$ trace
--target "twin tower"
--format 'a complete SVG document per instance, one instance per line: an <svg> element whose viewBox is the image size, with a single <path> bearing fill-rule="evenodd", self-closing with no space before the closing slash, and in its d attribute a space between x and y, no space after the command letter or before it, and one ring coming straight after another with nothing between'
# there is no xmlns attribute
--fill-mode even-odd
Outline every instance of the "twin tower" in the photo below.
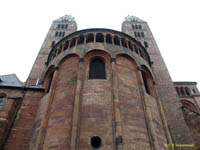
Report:
<svg viewBox="0 0 200 150"><path fill-rule="evenodd" d="M187 105L189 109L193 109L189 104L193 103L196 112L198 115L200 102L195 82L172 82L171 78L147 23L139 18L132 16L126 17L122 25L122 32L109 29L99 28L88 29L77 31L77 25L73 17L66 15L54 21L53 22L35 62L30 74L24 86L24 94L17 115L3 144L6 150L23 150L27 149L32 150L123 150L140 150L189 149L194 149L199 143L198 138L199 134L191 131L190 125L186 120L182 109L183 105L175 88L183 85L189 87L189 95L185 95L188 99ZM196 98L194 95L193 89L196 90ZM192 94L195 98L191 98Z"/></svg>

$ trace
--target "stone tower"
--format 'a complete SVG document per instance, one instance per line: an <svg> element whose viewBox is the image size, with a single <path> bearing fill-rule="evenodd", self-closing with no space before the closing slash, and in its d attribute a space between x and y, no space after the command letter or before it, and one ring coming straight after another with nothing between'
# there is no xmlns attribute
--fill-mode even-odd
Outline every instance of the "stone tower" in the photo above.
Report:
<svg viewBox="0 0 200 150"><path fill-rule="evenodd" d="M182 111L182 106L187 107L186 102L180 103L180 91L174 90L180 87L180 83L172 82L166 66L147 23L139 18L132 16L126 17L122 25L122 32L109 29L99 28L88 29L77 31L77 26L73 17L67 15L55 20L52 24L25 85L23 85L17 82L19 92L17 96L13 95L9 98L9 92L7 92L7 99L14 99L15 101L6 105L3 116L5 120L1 123L0 133L2 133L0 146L8 150L23 150L27 149L32 150L92 150L96 149L103 150L151 150L178 149L183 148L173 145L180 144L185 145L200 144L199 140L198 127L195 131L195 138L193 138L194 130L190 130L193 124L186 123L184 114ZM188 86L195 89L195 99L193 94L189 94L191 101L195 100L195 109L188 107L192 111L199 115L200 111L199 107L200 103L199 92L194 82L185 82L184 86ZM194 146L184 147L187 149L194 149ZM12 121L4 121L10 117ZM196 124L199 118L195 118ZM0 88L0 98L2 97ZM6 112L8 117L5 117Z"/></svg>

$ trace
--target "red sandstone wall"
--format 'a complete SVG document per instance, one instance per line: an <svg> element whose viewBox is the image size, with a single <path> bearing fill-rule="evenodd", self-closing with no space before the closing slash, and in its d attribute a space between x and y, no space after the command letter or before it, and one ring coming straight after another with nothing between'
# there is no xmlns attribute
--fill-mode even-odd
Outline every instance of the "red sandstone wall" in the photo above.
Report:
<svg viewBox="0 0 200 150"><path fill-rule="evenodd" d="M43 148L44 150L49 149L69 149L70 143L71 126L72 120L73 105L74 103L77 80L78 64L79 60L77 56L69 56L68 58L64 59L62 63L59 65L58 74L57 79L56 77L55 87L53 87L56 93L52 95L53 101L50 113L44 144Z"/></svg>
<svg viewBox="0 0 200 150"><path fill-rule="evenodd" d="M28 90L27 92L26 90L25 96L22 103L21 107L19 111L10 135L5 146L5 149L8 150L23 150L27 149L27 148L30 138L32 126L35 119L39 104L42 96L43 96L43 92L35 91Z"/></svg>
<svg viewBox="0 0 200 150"><path fill-rule="evenodd" d="M150 147L147 129L145 121L144 113L141 98L139 91L138 83L136 75L136 65L134 62L127 58L122 56L118 56L116 61L118 74L119 94L119 99L120 103L122 128L124 145L126 150L133 149L149 149Z"/></svg>

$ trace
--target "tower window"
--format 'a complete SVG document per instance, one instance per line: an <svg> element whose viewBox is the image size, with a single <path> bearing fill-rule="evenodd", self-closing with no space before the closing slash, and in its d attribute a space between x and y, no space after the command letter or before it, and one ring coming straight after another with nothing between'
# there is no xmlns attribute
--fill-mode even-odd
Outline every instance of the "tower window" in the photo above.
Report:
<svg viewBox="0 0 200 150"><path fill-rule="evenodd" d="M58 36L58 32L56 32L55 35L56 38Z"/></svg>
<svg viewBox="0 0 200 150"><path fill-rule="evenodd" d="M142 29L142 26L141 25L137 26L140 28L138 29Z"/></svg>
<svg viewBox="0 0 200 150"><path fill-rule="evenodd" d="M101 145L101 139L97 136L95 136L91 138L91 145L93 148L98 149Z"/></svg>
<svg viewBox="0 0 200 150"><path fill-rule="evenodd" d="M142 76L145 88L146 93L150 94L150 92L147 79L146 73L142 71Z"/></svg>
<svg viewBox="0 0 200 150"><path fill-rule="evenodd" d="M119 45L120 45L120 42L118 37L116 35L114 38L114 44Z"/></svg>
<svg viewBox="0 0 200 150"><path fill-rule="evenodd" d="M57 27L57 29L60 29L60 26L62 25L58 24Z"/></svg>
<svg viewBox="0 0 200 150"><path fill-rule="evenodd" d="M55 41L52 41L51 46L52 47L56 46L55 45Z"/></svg>
<svg viewBox="0 0 200 150"><path fill-rule="evenodd" d="M181 94L184 95L185 95L185 92L183 87L180 87Z"/></svg>
<svg viewBox="0 0 200 150"><path fill-rule="evenodd" d="M62 32L62 37L64 37L65 33L66 32Z"/></svg>
<svg viewBox="0 0 200 150"><path fill-rule="evenodd" d="M135 37L137 37L137 33L135 31L134 33Z"/></svg>
<svg viewBox="0 0 200 150"><path fill-rule="evenodd" d="M148 44L145 40L144 43L145 48L148 48Z"/></svg>
<svg viewBox="0 0 200 150"><path fill-rule="evenodd" d="M104 37L102 33L97 33L96 38L96 42L104 42Z"/></svg>
<svg viewBox="0 0 200 150"><path fill-rule="evenodd" d="M135 29L138 29L138 27L139 26L135 25Z"/></svg>
<svg viewBox="0 0 200 150"><path fill-rule="evenodd" d="M144 32L141 32L141 37L144 37Z"/></svg>
<svg viewBox="0 0 200 150"><path fill-rule="evenodd" d="M88 34L87 38L86 43L89 43L94 42L94 35L92 34Z"/></svg>
<svg viewBox="0 0 200 150"><path fill-rule="evenodd" d="M140 32L137 32L137 36L140 37L141 37Z"/></svg>
<svg viewBox="0 0 200 150"><path fill-rule="evenodd" d="M106 78L105 71L105 64L101 59L97 58L97 59L92 60L90 64L89 79L104 79Z"/></svg>
<svg viewBox="0 0 200 150"><path fill-rule="evenodd" d="M6 100L7 99L3 96L0 96L0 110L2 108Z"/></svg>
<svg viewBox="0 0 200 150"><path fill-rule="evenodd" d="M62 32L59 32L59 37L61 37L62 36Z"/></svg>
<svg viewBox="0 0 200 150"><path fill-rule="evenodd" d="M64 29L64 26L66 25L62 24L61 27L61 29Z"/></svg>
<svg viewBox="0 0 200 150"><path fill-rule="evenodd" d="M64 45L64 50L66 50L67 49L69 45L69 41L66 41Z"/></svg>
<svg viewBox="0 0 200 150"><path fill-rule="evenodd" d="M108 43L112 44L112 38L110 34L107 34L106 37L106 43Z"/></svg>
<svg viewBox="0 0 200 150"><path fill-rule="evenodd" d="M133 31L135 28L135 26L133 24L132 27Z"/></svg>
<svg viewBox="0 0 200 150"><path fill-rule="evenodd" d="M68 28L68 24L65 24L65 29L67 29Z"/></svg>

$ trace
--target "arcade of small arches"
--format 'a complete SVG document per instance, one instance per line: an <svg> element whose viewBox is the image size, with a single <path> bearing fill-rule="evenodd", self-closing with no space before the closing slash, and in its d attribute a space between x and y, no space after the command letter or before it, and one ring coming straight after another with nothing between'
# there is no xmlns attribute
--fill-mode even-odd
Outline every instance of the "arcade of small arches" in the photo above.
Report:
<svg viewBox="0 0 200 150"><path fill-rule="evenodd" d="M134 39L133 41L133 38L128 36L129 35L117 35L110 32L95 31L95 30L92 32L88 32L72 36L73 35L70 35L66 37L56 44L52 49L48 57L47 64L62 52L73 47L76 47L77 45L91 43L99 43L110 44L121 47L126 48L131 51L133 51L142 58L151 66L151 62L147 52L146 52L145 48Z"/></svg>

